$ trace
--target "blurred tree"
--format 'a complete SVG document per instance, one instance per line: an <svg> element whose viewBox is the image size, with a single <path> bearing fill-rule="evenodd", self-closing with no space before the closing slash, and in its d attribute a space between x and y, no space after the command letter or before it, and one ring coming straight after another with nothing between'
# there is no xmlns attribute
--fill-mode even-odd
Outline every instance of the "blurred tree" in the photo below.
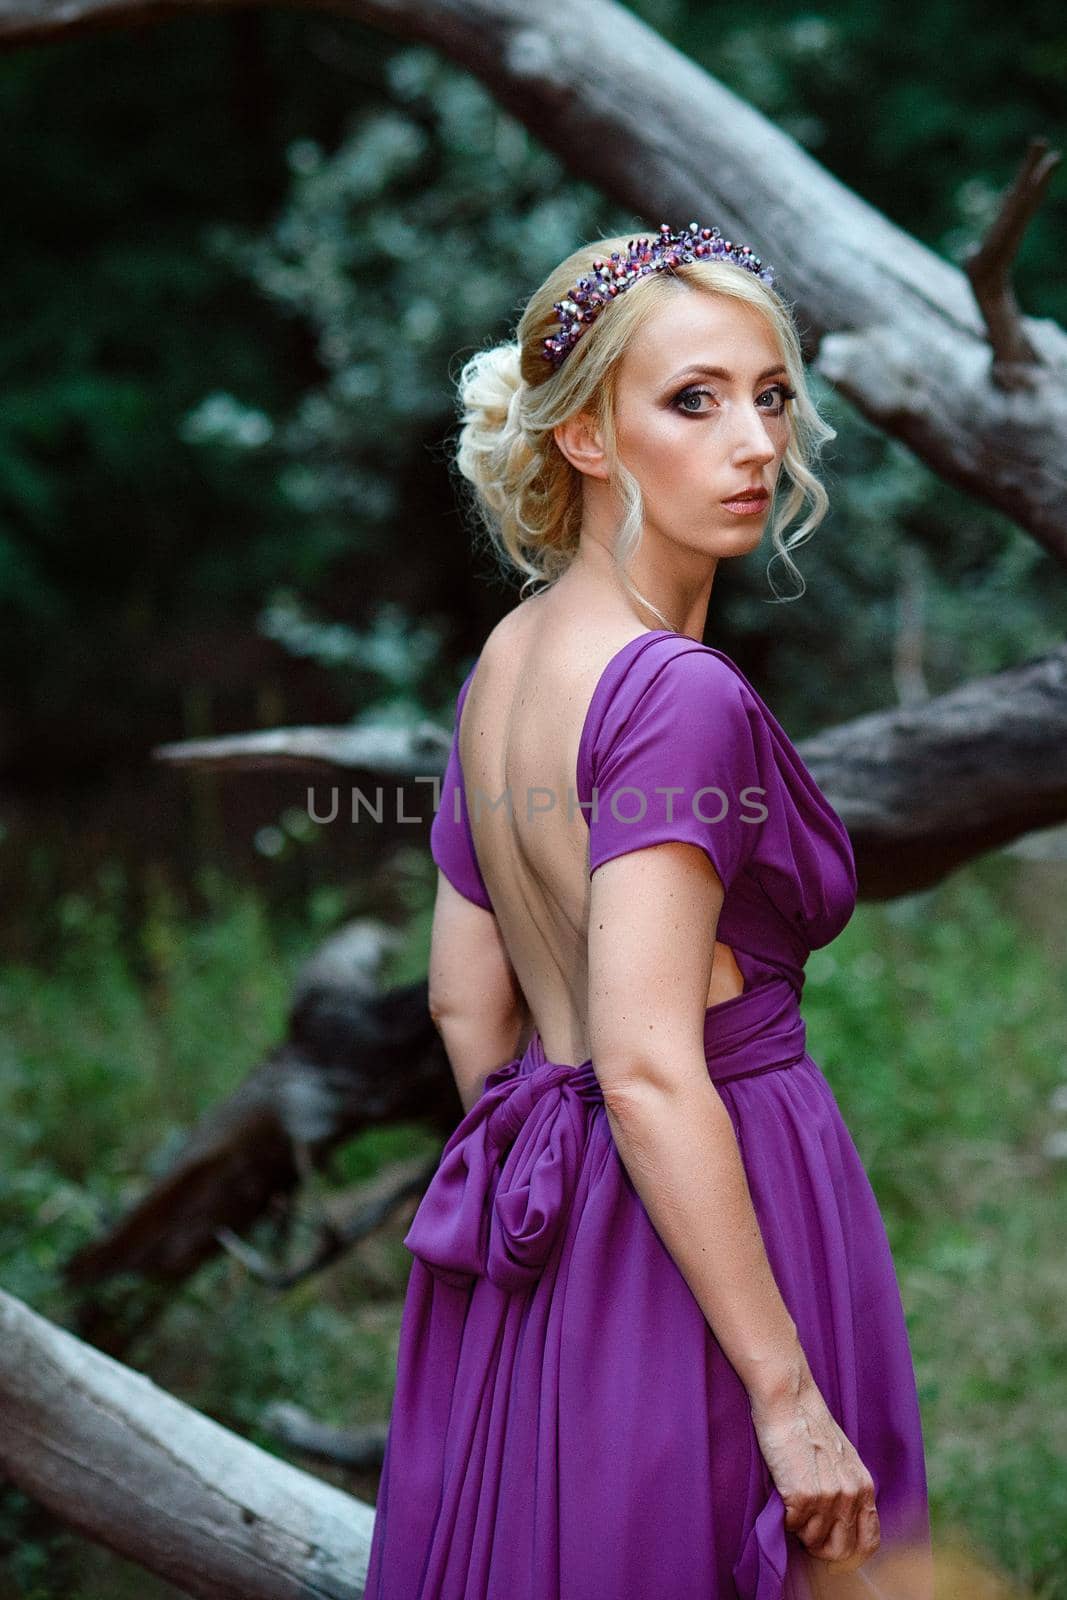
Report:
<svg viewBox="0 0 1067 1600"><path fill-rule="evenodd" d="M232 72L206 61L188 19L180 25L194 45L166 57L185 66L138 79L199 88L200 161L180 143L141 147L135 172L155 174L170 225L204 210L204 173L221 221L181 247L199 253L168 282L191 295L187 314L160 317L160 294L130 302L99 294L114 350L131 343L156 367L145 385L92 368L82 384L81 454L41 448L57 432L35 392L8 416L41 415L40 438L16 425L0 477L13 501L4 549L15 622L7 637L13 683L41 625L62 625L68 646L120 739L128 724L129 658L143 659L162 630L218 620L247 629L253 601L290 582L335 615L365 619L369 597L388 594L414 614L462 612L470 597L466 538L451 508L442 444L450 422L449 376L463 352L506 330L526 290L574 240L634 221L573 181L475 82L425 51L400 49L358 25L250 14L229 19ZM909 9L910 22L844 4L816 17L781 2L726 23L700 6L645 0L640 14L922 239L956 258L979 236L1035 116L1051 117L1061 56L1050 10L1034 0L992 31L967 27L954 6ZM859 711L893 698L898 592L923 593L926 680L931 692L1053 641L1062 579L1002 514L964 499L825 389L822 402L841 433L830 476L835 508L802 563L811 583L804 607L764 609L769 594L760 563L728 576L716 625L747 666L781 682L783 714L811 724L832 692L840 712ZM1019 276L1024 303L1056 316L1063 290L1052 267L1055 209L1050 203L1028 237ZM441 262L464 262L464 273L421 273L397 255L416 227L441 227ZM29 681L37 718L72 706L67 665ZM70 341L73 308L54 294L49 301L54 355L84 368L86 340ZM123 44L113 37L65 43L59 52L117 76ZM209 285L232 350L187 337ZM90 167L115 187L128 149L115 140ZM162 49L171 29L139 35L134 62ZM256 232L281 198L281 149L287 148L291 190L265 231ZM397 530L432 528L414 560ZM288 65L295 50L312 80L297 94ZM241 296L231 265L250 275L265 299ZM128 442L125 494L107 475ZM169 338L181 382L159 381ZM495 606L479 594L470 644ZM138 423L163 404L166 426ZM997 115L966 115L970 96ZM1005 29L1026 48L1005 56ZM41 252L26 248L27 279ZM81 231L95 232L85 200ZM189 670L181 652L167 671Z"/></svg>
<svg viewBox="0 0 1067 1600"><path fill-rule="evenodd" d="M386 593L420 617L468 599L465 541L454 519L441 445L450 417L449 371L464 351L506 330L526 290L580 237L628 228L632 220L572 178L483 87L423 49L399 48L341 23L245 15L120 41L99 38L13 61L0 87L23 122L36 186L9 144L0 177L24 221L14 280L34 311L6 343L0 447L0 582L11 623L0 649L31 714L22 754L44 715L55 716L57 759L68 762L74 731L97 753L128 741L131 708L159 711L152 683L161 637L196 639L213 626L212 648L169 670L215 680L237 669L216 643L246 634L266 597L263 631L301 655L329 659L277 586L294 584L324 607L359 619ZM1034 117L1063 116L1052 90L1064 60L1045 8L1026 0L1009 21L1027 47L1007 65L1004 30L971 28L957 6L861 9L855 0L817 18L778 1L755 16L721 18L702 7L647 0L638 10L913 235L956 259L984 230ZM787 714L843 717L901 694L920 696L1052 642L1061 574L1004 516L951 490L827 389L824 403L841 432L835 511L810 559L811 603L764 613L762 573L736 576L721 620L784 672ZM1055 210L1028 239L1030 267L1019 283L1029 310L1063 315L1040 270L1055 273ZM506 95L517 110L531 84L554 88L543 36L519 32ZM45 33L93 12L92 0L57 8L8 0L8 38L21 13ZM357 638L340 641L354 698L383 662ZM112 1L108 19L170 13L172 5ZM433 262L403 254L425 228L439 243ZM988 104L998 83L995 111L978 134L960 108ZM40 101L59 88L68 122L48 116ZM87 696L111 724L82 732ZM612 127L588 147L606 172ZM233 51L228 61L211 54L221 25ZM909 647L896 657L898 593ZM685 148L675 143L662 157L680 171ZM104 116L97 85L106 77L114 93ZM259 289L259 301L244 293L234 266ZM916 36L938 56L910 55Z"/></svg>

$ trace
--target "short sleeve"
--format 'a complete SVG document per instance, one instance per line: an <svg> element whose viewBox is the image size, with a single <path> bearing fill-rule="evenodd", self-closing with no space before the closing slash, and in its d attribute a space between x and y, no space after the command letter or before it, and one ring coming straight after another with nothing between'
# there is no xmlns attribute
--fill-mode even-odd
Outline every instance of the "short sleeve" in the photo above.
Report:
<svg viewBox="0 0 1067 1600"><path fill-rule="evenodd" d="M663 658L650 653L628 673L604 718L593 747L591 766L592 789L587 808L590 876L602 863L623 854L671 840L696 844L709 857L726 891L752 856L759 832L769 813L758 736L758 711L743 682L719 657L698 647Z"/></svg>
<svg viewBox="0 0 1067 1600"><path fill-rule="evenodd" d="M488 910L493 910L476 857L470 826L458 749L458 730L464 702L474 669L472 669L458 694L452 745L442 782L440 804L430 827L430 849L433 860L456 889L469 900Z"/></svg>

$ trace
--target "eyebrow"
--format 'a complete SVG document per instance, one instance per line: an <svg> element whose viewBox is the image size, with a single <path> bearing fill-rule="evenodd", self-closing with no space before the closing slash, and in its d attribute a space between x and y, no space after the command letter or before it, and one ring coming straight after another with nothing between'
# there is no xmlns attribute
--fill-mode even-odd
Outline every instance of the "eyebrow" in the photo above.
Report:
<svg viewBox="0 0 1067 1600"><path fill-rule="evenodd" d="M718 367L696 363L682 368L668 382L673 383L678 381L686 374L702 374L706 376L721 378L726 381L732 381L733 376L728 370ZM786 364L779 362L759 374L755 381L762 382L778 373L787 372Z"/></svg>

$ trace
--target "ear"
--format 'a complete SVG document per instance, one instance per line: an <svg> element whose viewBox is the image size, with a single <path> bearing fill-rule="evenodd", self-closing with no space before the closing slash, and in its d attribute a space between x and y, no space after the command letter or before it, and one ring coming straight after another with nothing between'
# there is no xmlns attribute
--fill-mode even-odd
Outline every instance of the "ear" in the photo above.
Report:
<svg viewBox="0 0 1067 1600"><path fill-rule="evenodd" d="M591 414L583 411L576 413L553 429L553 436L562 454L579 471L594 478L607 479L609 475L608 462L601 432Z"/></svg>

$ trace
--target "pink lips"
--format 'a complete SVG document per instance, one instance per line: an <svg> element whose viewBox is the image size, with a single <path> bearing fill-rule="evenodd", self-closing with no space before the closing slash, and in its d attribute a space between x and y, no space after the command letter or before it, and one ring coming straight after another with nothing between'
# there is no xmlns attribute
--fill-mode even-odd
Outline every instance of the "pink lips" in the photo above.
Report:
<svg viewBox="0 0 1067 1600"><path fill-rule="evenodd" d="M737 514L744 515L754 514L764 509L768 502L770 496L766 490L749 490L722 502L725 508Z"/></svg>

